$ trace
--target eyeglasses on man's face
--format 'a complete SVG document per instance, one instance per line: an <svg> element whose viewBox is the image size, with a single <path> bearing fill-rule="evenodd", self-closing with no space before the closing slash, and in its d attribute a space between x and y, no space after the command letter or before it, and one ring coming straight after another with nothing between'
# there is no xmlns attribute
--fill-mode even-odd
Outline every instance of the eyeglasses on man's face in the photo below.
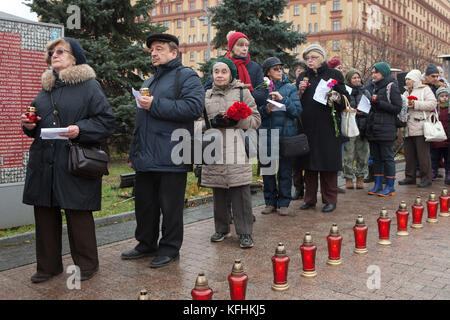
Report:
<svg viewBox="0 0 450 320"><path fill-rule="evenodd" d="M277 71L282 71L282 67L280 66L278 67L274 67L273 66L272 71L279 72Z"/></svg>
<svg viewBox="0 0 450 320"><path fill-rule="evenodd" d="M63 52L69 52L70 54L70 51L66 49L59 49L55 50L52 50L48 51L48 56L51 57L56 53L56 55L61 55L65 53Z"/></svg>

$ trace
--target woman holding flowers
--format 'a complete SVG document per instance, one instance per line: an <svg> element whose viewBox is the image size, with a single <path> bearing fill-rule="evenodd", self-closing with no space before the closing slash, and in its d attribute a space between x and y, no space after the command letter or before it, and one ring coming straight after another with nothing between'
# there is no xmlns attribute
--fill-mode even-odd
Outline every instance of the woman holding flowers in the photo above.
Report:
<svg viewBox="0 0 450 320"><path fill-rule="evenodd" d="M430 117L430 112L435 109L437 101L430 87L422 83L422 78L420 70L413 70L405 76L406 84L406 90L403 94L408 100L408 119L405 134L405 141L404 145L406 166L405 171L405 179L398 182L401 185L412 184L416 184L416 163L419 163L421 181L418 187L427 187L432 185L432 169L430 155L430 143L425 141L423 128L426 117Z"/></svg>
<svg viewBox="0 0 450 320"><path fill-rule="evenodd" d="M301 106L296 87L290 83L288 78L283 72L283 66L281 61L275 57L270 57L263 62L262 66L264 74L271 82L272 86L269 87L269 99L277 102L283 104L286 108L280 108L270 103L267 103L258 108L261 115L262 121L261 129L267 129L267 133L268 150L270 150L271 140L271 129L275 129L279 131L279 137L293 136L297 134L295 119L301 115ZM278 170L278 188L275 174L269 175L263 175L264 187L264 195L266 207L263 209L262 214L269 214L276 211L280 208L279 214L283 216L288 215L288 209L291 199L292 175L292 168L291 159L280 156Z"/></svg>
<svg viewBox="0 0 450 320"><path fill-rule="evenodd" d="M227 200L227 189L230 189L234 223L239 239L241 248L253 248L252 230L253 222L250 187L252 180L252 166L249 162L246 154L244 141L237 131L230 135L227 130L243 129L257 129L261 122L255 101L246 85L237 80L237 68L230 59L221 57L212 64L213 86L206 92L205 105L207 115L212 127L220 130L223 144L223 160L202 167L202 186L213 188L215 233L211 237L211 242L219 242L230 236L230 218L227 212L226 204ZM229 142L228 137L233 137Z"/></svg>
<svg viewBox="0 0 450 320"><path fill-rule="evenodd" d="M319 173L323 206L322 212L330 212L336 209L338 188L337 181L337 172L342 169L342 164L340 126L340 114L345 107L344 97L347 93L345 88L343 74L339 71L328 67L325 50L319 44L312 44L303 51L303 57L307 63L308 69L299 75L297 82L301 104L303 109L301 117L303 129L308 139L310 150L308 155L299 159L299 166L305 170L305 189L304 204L299 208L305 210L316 207ZM314 97L316 90L321 80L327 81L330 88L327 97L326 105L316 101Z"/></svg>

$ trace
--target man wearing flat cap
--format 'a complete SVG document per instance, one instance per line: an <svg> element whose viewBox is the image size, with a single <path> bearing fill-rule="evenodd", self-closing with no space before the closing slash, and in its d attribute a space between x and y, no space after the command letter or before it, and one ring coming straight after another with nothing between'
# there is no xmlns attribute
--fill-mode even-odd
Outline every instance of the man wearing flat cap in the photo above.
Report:
<svg viewBox="0 0 450 320"><path fill-rule="evenodd" d="M155 257L150 264L151 269L167 265L178 258L183 238L183 217L184 199L187 176L187 172L192 170L192 164L174 164L171 157L172 150L180 141L171 141L171 136L174 130L181 129L186 129L193 135L194 120L198 119L203 113L205 97L204 90L199 77L196 72L183 66L179 57L178 40L174 35L160 33L149 35L146 43L151 55L151 61L155 71L154 75L143 83L142 88L148 88L151 96L143 96L137 100L141 106L137 108L135 128L130 149L129 161L136 172L135 181L135 210L137 226L135 236L138 243L136 247L121 254L122 259L135 259L151 256ZM162 214L162 236L158 243L160 220Z"/></svg>

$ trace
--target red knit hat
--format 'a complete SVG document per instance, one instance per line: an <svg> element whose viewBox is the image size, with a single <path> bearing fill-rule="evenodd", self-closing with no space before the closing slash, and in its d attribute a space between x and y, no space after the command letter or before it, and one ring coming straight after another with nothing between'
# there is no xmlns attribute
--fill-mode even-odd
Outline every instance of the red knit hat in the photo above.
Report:
<svg viewBox="0 0 450 320"><path fill-rule="evenodd" d="M340 65L342 65L341 60L337 58L334 58L328 61L328 67L333 69Z"/></svg>
<svg viewBox="0 0 450 320"><path fill-rule="evenodd" d="M240 32L235 32L231 34L228 39L228 50L231 52L234 46L238 39L243 38L247 39L249 41L248 37L244 34Z"/></svg>

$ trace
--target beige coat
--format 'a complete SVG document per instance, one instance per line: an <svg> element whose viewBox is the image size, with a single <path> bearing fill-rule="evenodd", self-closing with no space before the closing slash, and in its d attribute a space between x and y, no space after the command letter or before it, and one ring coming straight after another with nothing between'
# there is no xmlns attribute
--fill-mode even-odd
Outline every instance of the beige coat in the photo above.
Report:
<svg viewBox="0 0 450 320"><path fill-rule="evenodd" d="M414 82L414 88L410 93L407 89L403 94L406 98L411 95L416 97L419 99L415 103L413 109L408 109L408 119L405 136L424 136L423 128L425 119L424 114L428 117L430 116L430 112L436 108L437 102L435 96L429 86L423 84L420 80L419 82Z"/></svg>
<svg viewBox="0 0 450 320"><path fill-rule="evenodd" d="M232 104L240 99L240 87L244 88L243 91L243 100L252 110L252 114L245 119L239 120L235 127L228 128L212 129L219 130L223 138L223 161L208 165L203 165L202 170L201 185L207 187L226 188L247 185L252 182L252 166L249 162L245 152L245 145L241 135L236 130L237 139L227 139L228 134L230 138L234 129L256 129L260 126L261 120L255 101L246 85L235 79L223 90L215 86L206 92L205 103L206 110L209 120L213 119L217 114L225 112Z"/></svg>

